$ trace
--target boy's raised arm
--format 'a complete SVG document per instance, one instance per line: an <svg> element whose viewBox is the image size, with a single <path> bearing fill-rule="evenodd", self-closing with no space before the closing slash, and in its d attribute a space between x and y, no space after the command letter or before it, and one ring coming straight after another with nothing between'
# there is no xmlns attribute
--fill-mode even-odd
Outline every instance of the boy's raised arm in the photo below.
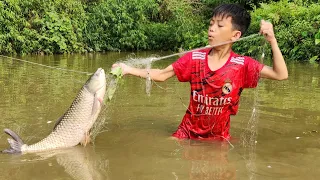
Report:
<svg viewBox="0 0 320 180"><path fill-rule="evenodd" d="M121 67L123 76L124 75L129 74L143 78L150 78L155 81L162 82L160 81L164 81L174 76L175 74L174 70L172 65L169 65L167 68L163 69L141 69L132 67L127 65L123 63L118 63L120 64L115 64L112 66L113 68L118 66Z"/></svg>
<svg viewBox="0 0 320 180"><path fill-rule="evenodd" d="M261 71L261 77L270 79L279 80L284 80L288 78L288 74L287 67L282 54L278 46L278 44L274 34L273 25L269 22L262 20L260 26L260 33L263 34L266 39L270 44L272 49L273 59L273 67L266 66L265 65Z"/></svg>

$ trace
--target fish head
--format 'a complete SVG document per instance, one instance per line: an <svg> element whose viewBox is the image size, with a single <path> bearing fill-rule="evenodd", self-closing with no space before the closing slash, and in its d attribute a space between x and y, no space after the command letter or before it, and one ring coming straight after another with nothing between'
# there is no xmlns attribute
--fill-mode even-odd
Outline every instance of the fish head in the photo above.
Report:
<svg viewBox="0 0 320 180"><path fill-rule="evenodd" d="M106 77L105 72L102 68L98 68L98 69L89 79L86 83L85 85L87 90L92 93L96 95L97 98L102 99L104 98L104 96L106 89Z"/></svg>

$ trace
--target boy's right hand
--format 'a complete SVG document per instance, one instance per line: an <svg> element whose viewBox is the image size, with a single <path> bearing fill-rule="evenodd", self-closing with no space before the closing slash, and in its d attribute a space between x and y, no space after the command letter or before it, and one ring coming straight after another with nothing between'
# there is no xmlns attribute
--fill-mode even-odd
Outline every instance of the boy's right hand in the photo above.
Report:
<svg viewBox="0 0 320 180"><path fill-rule="evenodd" d="M122 71L122 75L124 75L129 74L130 70L131 67L123 63L116 63L112 65L112 69L118 67L120 67Z"/></svg>
<svg viewBox="0 0 320 180"><path fill-rule="evenodd" d="M259 33L264 35L265 39L270 43L273 41L277 42L276 41L275 34L274 35L274 30L273 26L269 21L261 20L260 27L260 31Z"/></svg>

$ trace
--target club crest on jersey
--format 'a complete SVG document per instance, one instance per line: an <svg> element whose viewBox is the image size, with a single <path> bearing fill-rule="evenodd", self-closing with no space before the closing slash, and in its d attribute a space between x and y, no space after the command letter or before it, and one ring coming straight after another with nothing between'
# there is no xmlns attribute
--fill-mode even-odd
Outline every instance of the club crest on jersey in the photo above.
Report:
<svg viewBox="0 0 320 180"><path fill-rule="evenodd" d="M227 94L231 93L232 89L232 85L230 80L227 80L223 86L222 88L222 92L227 95Z"/></svg>

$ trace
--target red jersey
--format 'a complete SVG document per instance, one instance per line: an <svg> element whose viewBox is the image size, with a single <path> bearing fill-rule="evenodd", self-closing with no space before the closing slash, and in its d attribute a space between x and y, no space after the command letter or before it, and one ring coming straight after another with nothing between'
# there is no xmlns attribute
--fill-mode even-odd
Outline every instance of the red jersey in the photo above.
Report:
<svg viewBox="0 0 320 180"><path fill-rule="evenodd" d="M179 81L184 82L190 82L191 88L191 93L189 106L177 131L172 135L178 138L184 138L197 139L201 138L212 139L230 139L229 128L230 130L230 115L235 115L238 110L239 101L241 93L244 88L251 88L256 87L258 82L263 65L257 61L247 56L241 56L231 52L227 62L220 68L214 71L210 70L208 63L208 55L211 49L207 49L188 53L172 64L175 73Z"/></svg>

